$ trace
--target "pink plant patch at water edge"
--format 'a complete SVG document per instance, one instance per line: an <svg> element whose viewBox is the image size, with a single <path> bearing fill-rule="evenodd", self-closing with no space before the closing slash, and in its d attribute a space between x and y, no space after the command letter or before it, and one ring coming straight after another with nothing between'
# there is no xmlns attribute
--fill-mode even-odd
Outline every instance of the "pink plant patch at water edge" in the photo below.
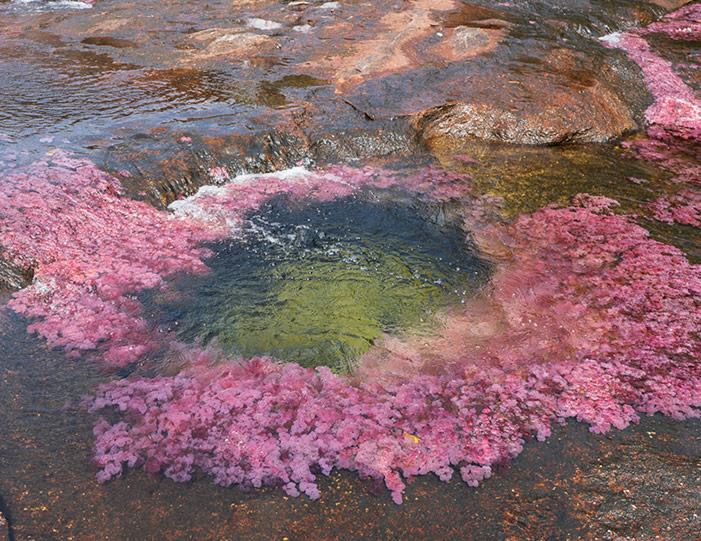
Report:
<svg viewBox="0 0 701 541"><path fill-rule="evenodd" d="M34 267L34 281L30 286L16 293L9 306L17 312L35 319L28 328L45 338L52 347L63 347L75 356L84 351L96 355L108 365L117 367L129 364L159 345L160 339L152 334L141 312L141 304L130 295L144 288L157 287L164 277L177 272L204 272L207 268L200 259L209 252L199 247L201 240L210 233L196 224L178 220L143 203L130 200L119 195L122 188L117 180L98 169L90 162L58 153L48 160L2 176L0 184L0 242L7 256L17 265Z"/></svg>
<svg viewBox="0 0 701 541"><path fill-rule="evenodd" d="M684 7L666 17L662 20L649 26L607 36L601 39L610 46L622 48L640 67L643 72L647 85L656 102L646 110L646 119L650 125L657 125L675 136L695 140L701 139L701 101L696 97L694 92L676 73L671 63L655 54L645 39L645 35L657 32L668 32L672 37L679 36L680 32L690 36L701 35L701 9L696 5Z"/></svg>
<svg viewBox="0 0 701 541"><path fill-rule="evenodd" d="M689 190L683 190L671 197L659 198L654 201L651 205L655 219L671 224L676 223L694 226L698 227L701 226L701 191L688 189Z"/></svg>
<svg viewBox="0 0 701 541"><path fill-rule="evenodd" d="M639 413L661 412L679 418L698 415L701 398L699 363L701 273L678 250L654 241L627 217L609 215L615 201L581 194L570 209L547 208L502 226L485 219L494 203L490 197L471 199L469 178L430 168L405 178L379 169L342 167L313 172L297 169L275 174L237 177L224 187L202 189L195 198L175 203L170 214L122 197L119 183L89 162L57 153L49 160L4 175L0 188L0 232L5 253L16 263L35 268L35 282L15 295L9 306L34 320L29 328L44 336L50 345L101 359L111 369L143 359L150 350L166 348L188 361L186 369L174 377L130 378L103 384L87 402L93 412L117 408L119 419L96 423L96 458L102 482L122 474L126 468L139 466L181 482L203 472L222 485L281 484L289 494L318 497L316 475L342 467L385 482L398 503L408 478L432 472L447 480L456 469L471 486L490 475L492 469L518 455L528 437L547 438L552 424L574 417L600 432L636 421ZM277 194L327 201L366 188L396 188L438 199L460 201L468 230L475 231L482 252L491 255L496 269L490 292L438 317L442 330L431 336L388 336L364 357L353 378L266 359L228 360L215 350L180 344L148 322L134 293L160 285L174 272L207 272L203 243L235 234L246 214Z"/></svg>
<svg viewBox="0 0 701 541"><path fill-rule="evenodd" d="M676 40L695 41L701 41L701 4L694 3L683 7L676 11L667 15L659 22L654 23L646 27L645 31L648 33L659 32L667 34L671 38Z"/></svg>
<svg viewBox="0 0 701 541"><path fill-rule="evenodd" d="M656 55L646 41L645 36L657 32L666 33L674 39L692 40L701 37L701 4L694 4L685 7L644 28L636 29L607 37L605 41L614 46L622 48L642 69L647 84L656 102L646 110L649 141L638 141L624 145L634 148L639 156L675 173L673 183L687 186L680 189L674 195L660 197L648 205L655 219L663 222L697 226L701 225L701 170L699 150L701 146L701 101L693 90L677 74L672 63ZM692 159L696 160L697 165L690 164Z"/></svg>
<svg viewBox="0 0 701 541"><path fill-rule="evenodd" d="M341 467L384 481L398 504L407 480L430 471L447 481L456 469L470 486L489 476L493 468L518 456L528 438L546 439L553 424L572 417L590 424L593 431L602 432L637 421L639 413L663 413L677 418L698 417L701 404L701 340L701 270L688 262L678 250L649 239L647 233L624 216L608 215L613 200L581 196L573 208L547 208L519 218L511 225L495 226L477 236L480 246L498 262L491 293L441 317L444 330L434 335L388 337L364 358L354 379L337 376L324 367L313 370L264 358L226 362L216 351L174 345L190 358L189 368L176 377L134 378L103 384L88 402L91 412L116 408L122 418L111 424L102 418L95 427L97 456L101 482L121 475L126 467L143 466L147 472L185 481L198 473L206 473L221 485L281 484L289 495L319 496L315 475Z"/></svg>
<svg viewBox="0 0 701 541"><path fill-rule="evenodd" d="M34 268L34 283L15 294L9 306L17 312L34 320L28 328L44 337L51 347L63 347L71 355L87 354L109 368L124 367L169 344L173 337L156 329L143 317L141 304L134 295L145 288L162 287L164 278L176 273L202 273L209 270L202 260L211 254L202 244L234 234L246 214L277 194L325 200L346 196L365 187L383 188L394 186L416 193L425 193L436 199L464 196L468 192L467 177L428 169L409 177L399 177L382 170L338 167L328 171L310 172L300 168L275 174L240 176L222 188L205 187L192 199L173 203L174 213L158 211L146 204L123 197L121 183L86 160L73 158L60 151L48 159L21 170L15 169L0 176L0 244L6 257L17 265Z"/></svg>
<svg viewBox="0 0 701 541"><path fill-rule="evenodd" d="M670 62L656 55L642 36L640 31L629 31L624 33L607 37L606 40L610 45L621 48L639 65L643 72L648 87L655 99L655 103L646 110L645 116L649 124L660 126L677 136L689 139L701 139L701 103L692 90L675 72Z"/></svg>

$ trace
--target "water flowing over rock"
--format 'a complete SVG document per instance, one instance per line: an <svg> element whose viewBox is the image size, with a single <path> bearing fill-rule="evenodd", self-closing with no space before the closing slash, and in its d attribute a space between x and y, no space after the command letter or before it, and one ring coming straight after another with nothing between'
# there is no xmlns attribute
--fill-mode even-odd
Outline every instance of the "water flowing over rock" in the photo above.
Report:
<svg viewBox="0 0 701 541"><path fill-rule="evenodd" d="M662 9L642 1L603 3L592 1L556 7L538 1L503 3L416 0L400 3L344 3L325 7L312 2L209 3L205 13L183 0L174 2L102 2L95 10L41 12L20 21L12 13L4 14L5 69L17 73L19 67L50 86L56 83L44 74L58 63L70 79L82 80L86 72L98 75L75 88L83 97L77 101L67 100L55 108L35 91L31 79L13 78L16 89L4 109L13 122L30 122L22 129L47 128L46 116L55 116L60 128L62 117L82 115L77 103L92 103L91 115L117 121L107 88L118 87L133 103L134 120L147 117L168 95L177 99L215 100L208 108L215 119L221 112L216 103L238 103L237 111L256 132L266 132L258 119L263 111L273 125L283 124L290 113L306 117L312 131L323 132L331 119L338 137L359 111L364 122L360 122L366 135L375 130L372 122L399 117L414 119L416 129L426 140L441 135L530 144L606 141L636 130L650 99L641 83L641 73L624 54L605 48L596 38L653 19ZM286 88L277 82L300 76L315 77L316 83ZM30 113L14 95L36 99ZM14 44L23 43L20 59Z"/></svg>

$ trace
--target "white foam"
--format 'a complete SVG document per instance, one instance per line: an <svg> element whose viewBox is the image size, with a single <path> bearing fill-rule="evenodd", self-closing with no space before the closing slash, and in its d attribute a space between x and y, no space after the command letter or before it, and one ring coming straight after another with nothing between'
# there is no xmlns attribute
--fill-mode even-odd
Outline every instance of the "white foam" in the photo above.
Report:
<svg viewBox="0 0 701 541"><path fill-rule="evenodd" d="M198 191L190 197L172 202L168 207L175 217L187 218L204 223L212 224L216 226L225 224L232 233L240 230L242 225L239 217L213 207L209 205L201 206L199 199L214 199L225 196L231 185L239 185L251 183L258 179L273 178L283 181L293 181L303 183L311 172L303 166L298 166L289 169L271 173L261 174L245 174L236 176L227 183L221 186L207 185L200 187ZM326 173L328 177L336 180L337 176Z"/></svg>
<svg viewBox="0 0 701 541"><path fill-rule="evenodd" d="M260 30L273 30L281 28L282 26L280 23L273 21L257 18L250 18L247 22L247 26Z"/></svg>
<svg viewBox="0 0 701 541"><path fill-rule="evenodd" d="M249 182L249 181L261 178L276 178L282 180L288 180L293 179L302 180L310 174L309 170L303 166L297 166L292 168L271 173L254 173L238 175L231 180L230 183L237 184L241 184Z"/></svg>
<svg viewBox="0 0 701 541"><path fill-rule="evenodd" d="M617 47L621 37L622 33L620 32L614 32L606 35L599 38L598 39L614 47Z"/></svg>
<svg viewBox="0 0 701 541"><path fill-rule="evenodd" d="M46 11L58 8L79 9L90 9L94 7L90 2L84 2L76 0L62 0L51 2L45 2L41 0L13 0L13 3L18 4L22 4L37 10Z"/></svg>

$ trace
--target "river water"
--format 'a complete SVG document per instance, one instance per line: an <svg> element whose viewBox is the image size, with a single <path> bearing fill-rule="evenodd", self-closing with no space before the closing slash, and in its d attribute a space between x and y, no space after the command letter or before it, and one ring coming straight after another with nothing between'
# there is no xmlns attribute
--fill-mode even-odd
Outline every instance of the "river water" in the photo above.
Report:
<svg viewBox="0 0 701 541"><path fill-rule="evenodd" d="M699 386L699 170L698 109L665 121L664 112L647 108L648 122L665 133L639 131L607 142L538 146L442 136L421 142L411 128L409 95L396 115L380 118L389 100L361 92L378 91L373 78L398 77L404 64L381 69L370 61L358 74L336 65L343 46L375 54L372 20L387 17L385 7L359 2L117 2L28 1L0 3L0 254L35 274L23 290L0 290L0 435L0 512L9 520L8 539L601 539L689 539L701 536ZM655 21L665 12L658 5L625 1L583 17L574 6L532 2L525 8L446 5L445 28L452 29L469 15L492 37L512 26L513 51L544 40L555 20L565 20L561 37L587 53L585 41ZM670 92L692 104L700 91L698 9L677 30L646 35L652 52L666 59L679 82ZM295 436L292 424L276 414L327 410L329 429L319 412L300 432L325 444L326 464L299 443L277 450L278 440ZM560 78L564 69L542 57L496 51L515 80L531 71ZM650 103L668 103L654 77L666 68L633 51L650 87ZM142 386L175 389L145 413L131 402ZM238 393L260 393L249 410L219 393L224 382ZM263 444L286 468L284 475L254 461ZM178 414L183 424L160 433L150 426ZM246 451L231 458L228 438L237 433ZM427 24L422 2L416 2L411 25ZM352 30L342 24L346 16L361 21ZM606 54L596 44L589 51L595 59ZM251 368L241 358L264 357ZM447 483L446 463L457 472ZM639 290L654 301L637 301Z"/></svg>

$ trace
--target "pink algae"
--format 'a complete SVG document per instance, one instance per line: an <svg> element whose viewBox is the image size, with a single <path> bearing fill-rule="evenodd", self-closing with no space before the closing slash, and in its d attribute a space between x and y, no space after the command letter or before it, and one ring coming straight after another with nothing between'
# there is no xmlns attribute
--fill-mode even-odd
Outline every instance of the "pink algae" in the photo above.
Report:
<svg viewBox="0 0 701 541"><path fill-rule="evenodd" d="M345 166L335 166L328 169L310 172L301 166L277 173L241 175L221 187L205 187L189 199L173 202L170 206L177 216L197 221L216 230L236 231L242 224L247 213L258 208L266 201L277 194L284 194L292 198L305 198L321 201L326 201L349 196L364 188L386 189L390 188L399 189L438 200L465 199L471 192L470 177L428 167L409 176L401 176L384 169L371 167L356 168ZM222 167L211 169L210 174L219 178L228 178L228 172Z"/></svg>
<svg viewBox="0 0 701 541"><path fill-rule="evenodd" d="M656 32L668 32L672 35L678 35L682 31L690 36L701 35L701 8L697 5L690 5L666 16L663 20L643 28L634 29L608 37L605 41L611 45L623 49L641 67L647 85L656 102L646 112L646 119L650 125L660 127L674 136L697 141L701 139L701 101L696 97L694 92L676 73L671 63L655 54L643 36Z"/></svg>
<svg viewBox="0 0 701 541"><path fill-rule="evenodd" d="M670 62L656 55L642 36L642 31L633 30L624 33L612 40L612 44L625 50L630 57L639 65L642 70L649 89L656 101L645 113L648 123L652 125L658 125L672 132L679 137L698 140L701 136L701 102L695 96L693 91L675 72Z"/></svg>
<svg viewBox="0 0 701 541"><path fill-rule="evenodd" d="M519 454L527 438L548 438L552 424L574 417L600 432L634 423L639 415L659 412L679 418L698 416L701 397L699 354L701 275L676 249L654 241L627 217L613 215L615 200L582 194L571 208L546 208L501 226L487 219L496 201L487 197L471 199L469 177L430 168L406 177L375 168L338 167L312 172L299 169L273 174L238 177L220 188L207 187L188 200L175 202L171 215L122 197L118 181L88 162L59 153L45 162L6 174L0 186L0 231L5 249L15 262L35 267L35 282L12 299L11 308L35 319L30 325L52 345L101 358L109 368L143 359L150 350L167 348L188 362L181 373L173 377L131 378L104 383L86 403L93 412L116 409L119 418L100 419L94 428L99 481L121 476L127 467L140 467L182 482L204 472L221 485L281 485L288 494L319 498L317 476L341 467L384 482L398 504L408 479L431 472L446 481L458 470L463 480L473 486ZM388 336L363 358L354 377L339 377L323 367L314 370L266 358L227 360L216 349L180 344L148 323L134 294L144 288L161 286L164 278L175 272L206 272L204 242L233 234L249 212L277 194L324 200L347 196L362 188L396 188L434 198L460 201L467 228L475 231L480 248L495 261L496 273L489 290L463 308L440 314L441 331L434 336Z"/></svg>
<svg viewBox="0 0 701 541"><path fill-rule="evenodd" d="M674 40L695 41L701 41L701 4L695 3L683 7L676 11L667 15L659 22L654 23L646 27L646 32L649 33L659 32L664 33Z"/></svg>
<svg viewBox="0 0 701 541"><path fill-rule="evenodd" d="M341 467L384 481L398 504L407 479L430 472L447 481L457 468L465 482L473 486L519 454L528 438L546 439L553 425L572 417L590 424L593 431L602 432L638 421L639 414L663 413L677 418L698 417L701 404L701 368L699 364L701 317L701 272L676 249L649 239L647 232L626 217L609 214L614 201L584 195L577 198L578 207L543 209L506 225L495 225L479 235L478 242L499 266L490 293L442 317L443 331L435 336L388 337L364 358L354 378L339 377L323 367L313 370L264 358L226 362L216 351L180 346L191 361L188 368L175 377L137 378L102 384L89 402L91 411L117 408L122 419L112 424L102 418L94 428L100 481L120 476L126 467L142 467L182 482L203 471L221 485L280 484L288 494L319 498L316 476ZM390 357L389 366L374 363L381 356Z"/></svg>
<svg viewBox="0 0 701 541"><path fill-rule="evenodd" d="M672 183L682 186L673 195L659 197L648 205L654 219L671 224L676 223L694 226L701 226L701 170L699 149L701 149L701 102L693 90L677 75L672 64L656 55L645 39L646 34L664 32L674 39L692 40L701 39L701 4L693 4L684 7L666 16L660 21L643 28L628 31L610 40L611 44L624 49L643 71L648 86L656 101L646 112L649 140L624 144L636 151L639 156L675 173ZM690 165L693 159L697 165Z"/></svg>
<svg viewBox="0 0 701 541"><path fill-rule="evenodd" d="M63 347L72 354L88 351L95 353L109 366L120 367L132 362L159 345L141 311L141 304L131 295L142 289L160 286L163 277L178 272L205 272L207 268L200 259L208 253L198 245L206 233L203 228L171 217L145 204L127 199L120 195L121 186L117 180L96 168L91 162L57 153L48 160L3 176L0 185L0 237L6 256L19 265L34 268L34 283L15 294L9 305L16 312L34 319L29 328L44 337L52 347Z"/></svg>
<svg viewBox="0 0 701 541"><path fill-rule="evenodd" d="M671 224L677 223L699 227L701 227L701 191L683 190L670 197L662 197L655 200L650 206L653 212L653 216L659 221L665 222Z"/></svg>

